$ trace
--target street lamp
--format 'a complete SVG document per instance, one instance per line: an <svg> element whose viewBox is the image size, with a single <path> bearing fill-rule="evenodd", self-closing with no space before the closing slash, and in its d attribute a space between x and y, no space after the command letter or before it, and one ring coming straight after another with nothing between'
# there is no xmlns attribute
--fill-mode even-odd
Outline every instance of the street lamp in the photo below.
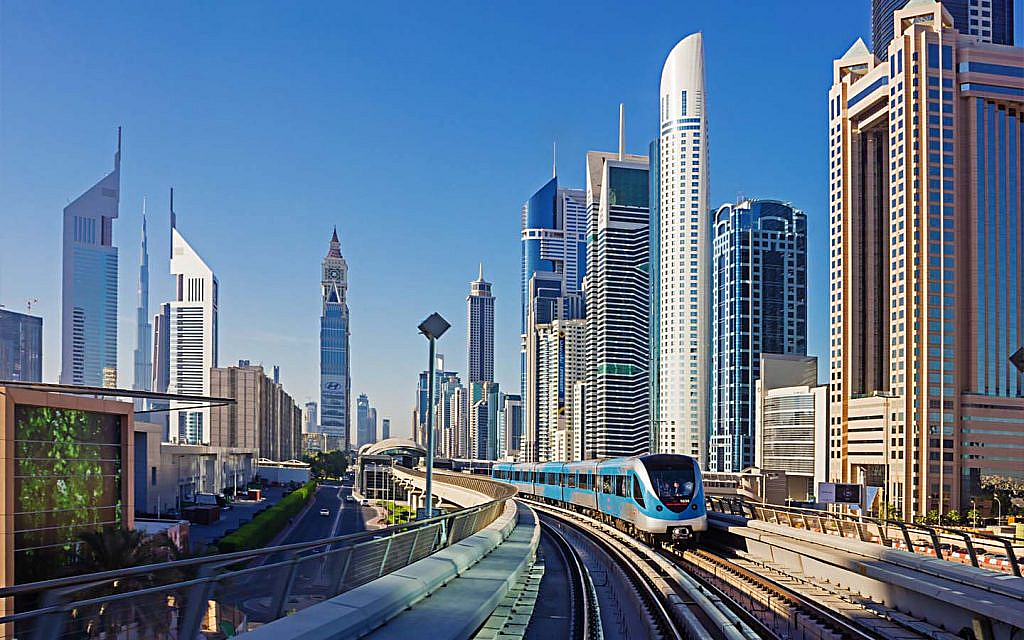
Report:
<svg viewBox="0 0 1024 640"><path fill-rule="evenodd" d="M973 527L977 529L977 511L974 497L971 500L973 520Z"/></svg>
<svg viewBox="0 0 1024 640"><path fill-rule="evenodd" d="M998 510L997 513L997 526L1001 526L1001 501L995 493L993 493L993 499L997 502L997 506Z"/></svg>
<svg viewBox="0 0 1024 640"><path fill-rule="evenodd" d="M419 331L429 340L427 419L427 452L425 490L426 514L428 518L433 515L432 500L432 476L434 451L433 420L435 353L435 342L452 326L441 316L435 312L425 319L418 327Z"/></svg>

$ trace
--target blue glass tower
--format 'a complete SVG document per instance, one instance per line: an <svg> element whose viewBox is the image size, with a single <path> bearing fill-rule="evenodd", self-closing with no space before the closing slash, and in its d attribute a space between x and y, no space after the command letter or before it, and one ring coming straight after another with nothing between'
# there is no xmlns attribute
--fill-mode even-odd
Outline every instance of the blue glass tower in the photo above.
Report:
<svg viewBox="0 0 1024 640"><path fill-rule="evenodd" d="M322 292L323 300L320 337L320 360L321 382L320 416L321 430L333 439L336 447L343 446L346 451L351 450L350 406L349 311L347 304L347 265L340 251L340 244L335 228L328 252L322 263Z"/></svg>
<svg viewBox="0 0 1024 640"><path fill-rule="evenodd" d="M760 376L760 354L806 355L807 333L806 310L806 282L807 234L805 214L786 203L770 200L747 200L719 207L714 220L712 285L712 435L709 450L709 470L736 472L753 464L753 439L755 396L755 382Z"/></svg>

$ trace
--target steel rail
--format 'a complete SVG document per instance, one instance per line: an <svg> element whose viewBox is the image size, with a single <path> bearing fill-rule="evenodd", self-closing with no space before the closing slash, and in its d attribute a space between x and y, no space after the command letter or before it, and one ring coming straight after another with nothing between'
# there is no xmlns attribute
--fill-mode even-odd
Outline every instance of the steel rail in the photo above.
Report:
<svg viewBox="0 0 1024 640"><path fill-rule="evenodd" d="M596 598L589 576L577 551L559 530L543 520L539 520L542 531L550 537L563 558L570 581L570 588L574 613L572 618L570 635L575 640L587 640L602 637L599 633L601 625Z"/></svg>

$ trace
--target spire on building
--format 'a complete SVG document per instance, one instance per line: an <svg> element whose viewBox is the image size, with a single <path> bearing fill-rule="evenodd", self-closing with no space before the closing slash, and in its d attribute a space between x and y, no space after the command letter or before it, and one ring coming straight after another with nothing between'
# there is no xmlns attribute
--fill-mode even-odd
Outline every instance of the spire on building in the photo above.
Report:
<svg viewBox="0 0 1024 640"><path fill-rule="evenodd" d="M330 247L328 252L327 257L335 257L339 258L342 257L340 250L340 242L338 238L337 231L335 226L333 231L332 236L330 243Z"/></svg>

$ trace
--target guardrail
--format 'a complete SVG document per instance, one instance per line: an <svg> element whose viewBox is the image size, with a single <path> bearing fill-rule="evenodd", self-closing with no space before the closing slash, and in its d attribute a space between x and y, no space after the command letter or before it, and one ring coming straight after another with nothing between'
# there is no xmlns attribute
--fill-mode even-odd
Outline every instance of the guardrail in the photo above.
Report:
<svg viewBox="0 0 1024 640"><path fill-rule="evenodd" d="M817 532L858 539L892 548L932 554L939 559L960 562L965 559L974 567L1007 572L1021 578L1021 568L1017 554L1024 554L1024 547L1014 545L1010 539L992 534L964 531L950 527L913 523L842 513L759 503L749 503L741 499L709 496L706 501L708 510ZM991 565L987 556L983 567L980 558L987 550L975 545L975 539L988 542L1005 550L1005 559Z"/></svg>
<svg viewBox="0 0 1024 640"><path fill-rule="evenodd" d="M158 638L193 640L203 630L235 634L341 594L415 562L456 543L488 526L501 514L506 500L515 494L515 488L492 481L473 489L494 498L487 503L420 521L381 529L313 541L169 562L1 588L0 596L14 613L0 617L0 637L39 640L99 638ZM436 478L435 482L449 482L448 476Z"/></svg>

